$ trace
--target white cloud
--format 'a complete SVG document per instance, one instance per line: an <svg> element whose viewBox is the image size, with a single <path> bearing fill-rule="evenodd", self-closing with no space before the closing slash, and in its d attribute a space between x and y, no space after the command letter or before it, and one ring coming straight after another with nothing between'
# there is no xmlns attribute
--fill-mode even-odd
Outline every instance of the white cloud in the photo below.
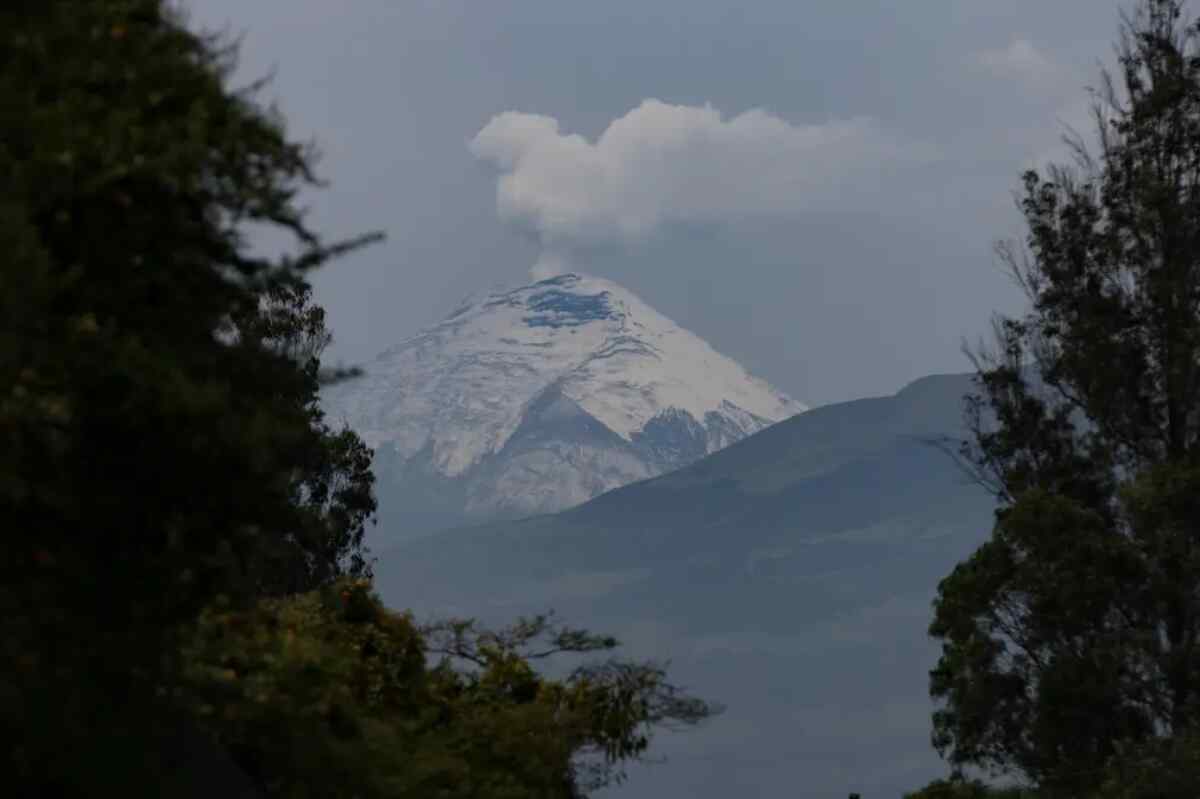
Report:
<svg viewBox="0 0 1200 799"><path fill-rule="evenodd" d="M1061 71L1058 65L1039 51L1028 38L1016 38L1006 48L981 51L975 55L976 63L998 78L1014 78L1037 85L1048 81L1057 84Z"/></svg>
<svg viewBox="0 0 1200 799"><path fill-rule="evenodd" d="M500 169L497 190L498 211L504 220L537 234L544 250L535 271L546 273L566 268L574 250L591 245L637 241L668 223L717 223L752 216L793 214L807 210L852 207L875 195L893 167L932 159L929 148L904 141L868 118L833 120L819 124L792 124L759 108L725 119L713 106L682 106L649 99L611 123L595 141L561 131L559 121L547 116L511 111L497 115L468 143L472 154Z"/></svg>

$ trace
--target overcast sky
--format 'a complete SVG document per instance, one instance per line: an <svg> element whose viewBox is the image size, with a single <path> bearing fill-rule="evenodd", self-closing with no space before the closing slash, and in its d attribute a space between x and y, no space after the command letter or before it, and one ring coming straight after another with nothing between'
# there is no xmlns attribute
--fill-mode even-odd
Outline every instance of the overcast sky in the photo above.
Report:
<svg viewBox="0 0 1200 799"><path fill-rule="evenodd" d="M959 344L985 334L992 311L1019 312L1023 300L991 256L994 240L1022 233L1012 197L1022 168L1061 157L1062 124L1087 127L1085 87L1096 82L1099 61L1110 61L1120 4L1112 0L604 0L186 0L195 25L244 35L242 79L277 70L264 99L277 101L295 136L318 141L330 187L307 198L315 225L332 236L382 228L389 240L331 266L313 279L336 336L333 357L360 362L443 317L467 294L568 268L613 279L795 398L813 405L890 392L926 373L970 370Z"/></svg>

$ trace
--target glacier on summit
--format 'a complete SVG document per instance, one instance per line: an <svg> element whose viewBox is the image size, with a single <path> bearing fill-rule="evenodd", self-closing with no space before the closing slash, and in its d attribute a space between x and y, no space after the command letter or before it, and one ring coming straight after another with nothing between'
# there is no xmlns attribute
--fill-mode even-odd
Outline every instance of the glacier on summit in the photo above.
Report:
<svg viewBox="0 0 1200 799"><path fill-rule="evenodd" d="M518 517L564 509L620 486L678 468L807 408L757 378L614 282L578 274L566 274L464 302L440 323L384 351L365 368L366 376L329 387L322 398L331 421L349 423L375 451L382 534L393 542L469 521Z"/></svg>

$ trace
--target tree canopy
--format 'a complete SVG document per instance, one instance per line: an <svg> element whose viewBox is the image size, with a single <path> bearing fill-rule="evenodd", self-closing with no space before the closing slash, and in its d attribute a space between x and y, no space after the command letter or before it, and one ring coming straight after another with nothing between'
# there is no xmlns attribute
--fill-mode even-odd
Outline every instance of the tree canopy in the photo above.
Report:
<svg viewBox="0 0 1200 799"><path fill-rule="evenodd" d="M998 349L979 356L978 392L967 405L974 438L962 450L969 467L1001 500L991 538L940 584L931 632L944 645L930 688L942 704L934 718L934 744L957 766L982 766L1022 775L1050 795L1080 796L1097 787L1117 752L1192 733L1200 719L1200 554L1200 316L1200 25L1185 18L1179 0L1145 0L1123 20L1117 76L1106 75L1095 106L1099 153L1074 136L1075 164L1026 173L1021 207L1028 227L1026 245L999 248L1032 303L1026 317L997 319Z"/></svg>
<svg viewBox="0 0 1200 799"><path fill-rule="evenodd" d="M281 796L572 796L582 787L575 756L597 747L608 768L645 750L647 724L707 716L707 705L676 696L651 665L615 664L559 682L542 679L506 639L459 638L481 660L479 674L425 662L427 643L438 634L382 609L370 593L370 561L363 534L375 508L369 450L353 432L330 427L316 399L321 382L339 377L320 365L330 335L305 277L309 271L378 238L374 233L330 244L308 226L297 198L318 185L313 148L290 140L281 116L257 100L258 85L230 88L236 50L219 36L197 33L163 0L19 0L0 7L0 457L0 748L15 795L163 795L181 755L157 745L182 729L222 746L262 793ZM292 236L291 253L256 255L249 235L264 226ZM590 652L596 641L586 637L565 640Z"/></svg>
<svg viewBox="0 0 1200 799"><path fill-rule="evenodd" d="M369 581L344 578L320 590L290 597L265 600L247 611L218 606L206 611L186 649L188 670L178 690L205 725L273 796L565 798L621 778L620 764L646 752L651 727L666 722L693 724L708 716L713 708L670 687L661 668L611 659L577 668L564 680L547 679L535 670L537 660L555 655L605 652L617 645L613 639L555 625L549 617L519 620L501 631L483 630L467 619L419 626L409 615L387 611L370 590Z"/></svg>

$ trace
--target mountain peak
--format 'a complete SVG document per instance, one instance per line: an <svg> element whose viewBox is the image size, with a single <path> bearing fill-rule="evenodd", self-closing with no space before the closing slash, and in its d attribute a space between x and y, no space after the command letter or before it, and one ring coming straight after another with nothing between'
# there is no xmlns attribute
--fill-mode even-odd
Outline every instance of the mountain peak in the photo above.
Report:
<svg viewBox="0 0 1200 799"><path fill-rule="evenodd" d="M371 446L393 448L400 461L425 458L427 470L451 479L461 477L494 463L517 445L512 439L540 397L550 391L608 430L640 468L616 467L561 501L583 501L602 490L683 465L675 462L685 454L694 459L807 408L747 372L615 282L572 272L467 300L441 322L385 351L366 368L366 377L333 387L324 399L331 416L344 418ZM567 505L540 502L535 509L556 509ZM665 437L674 441L669 447L648 443Z"/></svg>
<svg viewBox="0 0 1200 799"><path fill-rule="evenodd" d="M593 321L616 320L621 316L620 302L615 300L613 289L618 287L574 273L544 279L529 285L491 295L484 303L484 307L489 308L507 304L516 307L524 307L527 313L521 318L527 327L576 327Z"/></svg>

